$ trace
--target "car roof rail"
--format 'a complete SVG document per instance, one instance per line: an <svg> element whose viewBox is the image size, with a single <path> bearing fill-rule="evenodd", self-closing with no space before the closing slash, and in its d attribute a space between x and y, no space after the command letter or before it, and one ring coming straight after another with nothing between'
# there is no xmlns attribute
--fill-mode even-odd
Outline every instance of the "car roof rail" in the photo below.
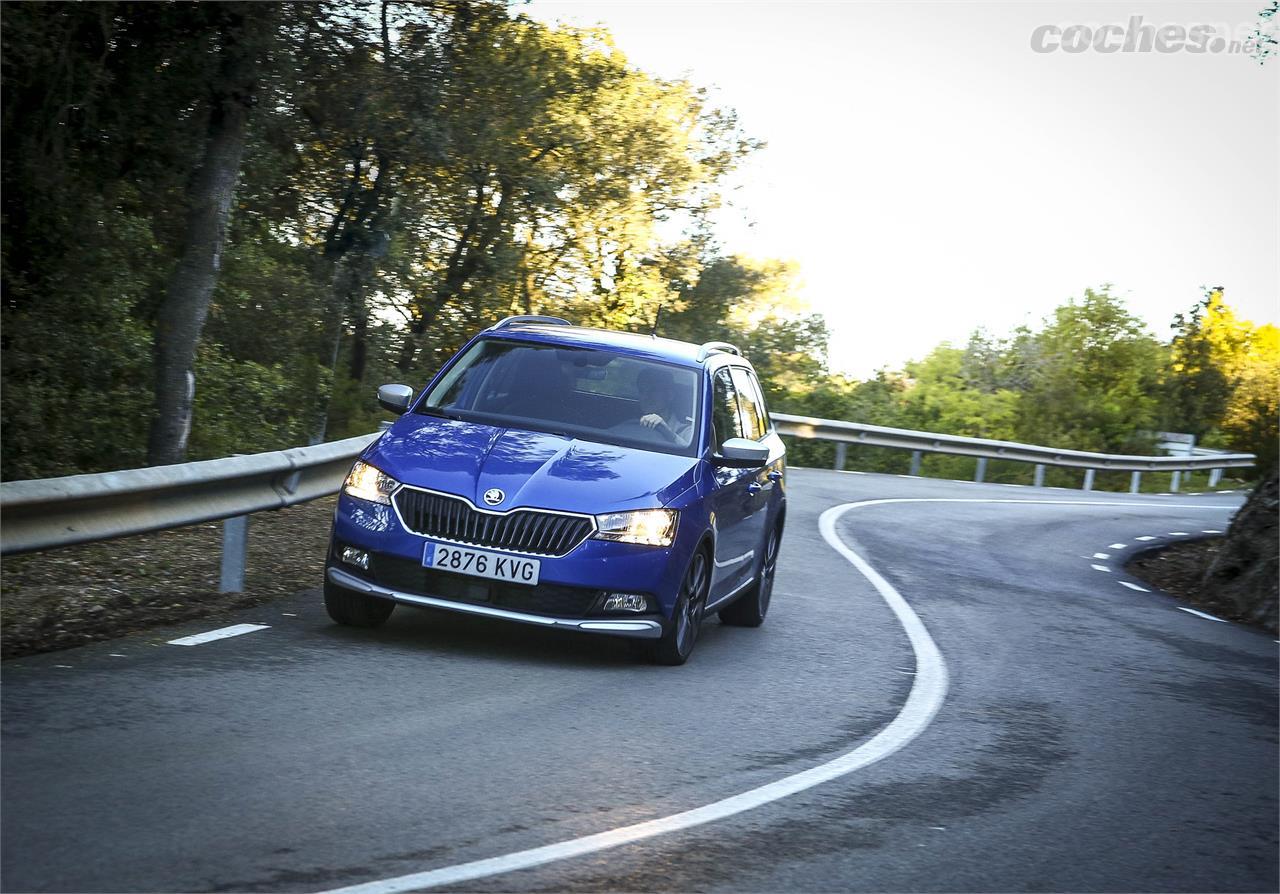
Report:
<svg viewBox="0 0 1280 894"><path fill-rule="evenodd" d="M741 357L741 351L735 346L727 342L713 341L704 343L700 347L697 356L697 362L704 362L712 353L730 353Z"/></svg>
<svg viewBox="0 0 1280 894"><path fill-rule="evenodd" d="M571 322L562 318L540 315L512 315L504 318L489 328L489 330L497 330L521 323L536 323L572 326Z"/></svg>

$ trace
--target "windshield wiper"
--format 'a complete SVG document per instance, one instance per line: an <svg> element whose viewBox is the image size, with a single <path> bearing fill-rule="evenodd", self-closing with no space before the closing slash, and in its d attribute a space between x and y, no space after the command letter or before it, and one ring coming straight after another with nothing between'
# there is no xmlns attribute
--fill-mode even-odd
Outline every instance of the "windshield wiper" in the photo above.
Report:
<svg viewBox="0 0 1280 894"><path fill-rule="evenodd" d="M428 406L424 404L419 407L416 412L424 415L456 421L462 421L462 417L437 407Z"/></svg>

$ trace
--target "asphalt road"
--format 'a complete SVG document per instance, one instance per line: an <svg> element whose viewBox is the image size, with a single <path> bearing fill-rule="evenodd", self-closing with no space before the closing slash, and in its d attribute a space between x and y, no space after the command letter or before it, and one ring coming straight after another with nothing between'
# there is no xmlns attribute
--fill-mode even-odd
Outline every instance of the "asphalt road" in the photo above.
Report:
<svg viewBox="0 0 1280 894"><path fill-rule="evenodd" d="M940 709L905 745L877 762L804 791L692 829L456 885L457 890L798 891L871 890L1277 891L1277 645L1260 631L1192 615L1167 596L1126 588L1122 560L1140 547L1224 527L1240 496L1128 496L793 469L787 529L770 618L759 631L707 624L691 663L676 669L635 664L621 642L399 608L384 629L358 632L330 625L316 591L251 610L229 621L270 625L269 629L189 647L165 641L209 629L209 622L4 663L0 888L15 891L322 891L413 874L574 839L699 807L820 765L867 743L902 713L918 671L916 651L883 596L818 533L819 514L838 503L891 500L846 510L834 531L914 608L943 658L948 684ZM1094 501L1108 506L991 501Z"/></svg>

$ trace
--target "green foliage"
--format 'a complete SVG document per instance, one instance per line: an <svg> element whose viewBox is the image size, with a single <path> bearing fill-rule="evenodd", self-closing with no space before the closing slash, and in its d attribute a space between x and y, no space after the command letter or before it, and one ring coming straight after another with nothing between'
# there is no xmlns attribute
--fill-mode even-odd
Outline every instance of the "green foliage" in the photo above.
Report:
<svg viewBox="0 0 1280 894"><path fill-rule="evenodd" d="M309 403L297 400L298 380L291 370L282 365L267 366L251 361L235 360L221 346L206 341L200 348L195 372L198 380L205 384L196 391L194 417L200 421L193 426L189 450L191 460L216 458L233 454L246 454L280 449L305 443L311 415Z"/></svg>
<svg viewBox="0 0 1280 894"><path fill-rule="evenodd" d="M1087 289L1083 298L1058 307L1040 332L1018 338L1016 365L1027 382L1021 396L1014 428L1018 441L1111 453L1140 453L1151 447L1150 439L1140 433L1154 429L1158 416L1157 387L1163 348L1105 286L1098 290Z"/></svg>

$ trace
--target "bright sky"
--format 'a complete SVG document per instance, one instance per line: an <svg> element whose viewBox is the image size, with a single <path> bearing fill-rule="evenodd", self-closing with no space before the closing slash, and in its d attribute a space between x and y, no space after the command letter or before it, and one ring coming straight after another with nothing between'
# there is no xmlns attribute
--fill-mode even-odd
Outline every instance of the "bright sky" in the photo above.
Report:
<svg viewBox="0 0 1280 894"><path fill-rule="evenodd" d="M716 102L736 108L746 132L769 143L742 170L717 228L726 251L795 259L801 266L803 295L832 327L832 367L860 376L922 356L943 339L962 345L976 326L1002 334L1020 323L1036 323L1062 301L1108 281L1162 339L1174 314L1198 300L1201 285L1224 285L1228 303L1256 323L1280 321L1280 56L1263 65L1230 52L1033 53L1030 35L1040 25L1127 25L1132 14L1151 24L1252 26L1267 0L1240 3L986 2L582 2L535 0L522 10L543 21L606 26L633 63L648 71L714 88Z"/></svg>

